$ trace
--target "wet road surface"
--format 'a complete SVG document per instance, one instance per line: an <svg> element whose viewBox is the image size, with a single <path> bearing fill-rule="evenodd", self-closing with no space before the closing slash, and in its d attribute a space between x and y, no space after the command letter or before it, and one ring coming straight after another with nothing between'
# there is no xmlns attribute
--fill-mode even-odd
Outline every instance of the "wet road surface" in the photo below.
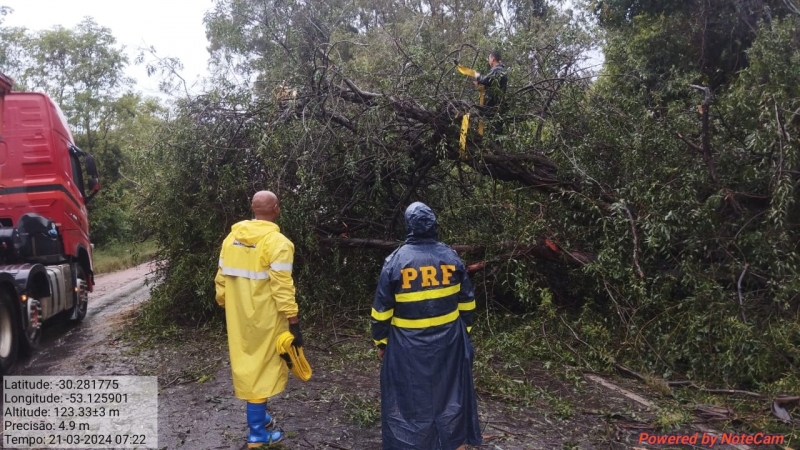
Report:
<svg viewBox="0 0 800 450"><path fill-rule="evenodd" d="M123 312L134 308L149 297L149 288L145 281L151 272L151 263L146 263L123 271L97 276L95 283L94 292L90 294L87 315L82 322L70 321L67 315L54 317L43 325L42 337L38 348L31 357L20 359L9 375L70 375L82 373L73 366L77 357L92 349L96 345L105 340L114 329L115 319Z"/></svg>

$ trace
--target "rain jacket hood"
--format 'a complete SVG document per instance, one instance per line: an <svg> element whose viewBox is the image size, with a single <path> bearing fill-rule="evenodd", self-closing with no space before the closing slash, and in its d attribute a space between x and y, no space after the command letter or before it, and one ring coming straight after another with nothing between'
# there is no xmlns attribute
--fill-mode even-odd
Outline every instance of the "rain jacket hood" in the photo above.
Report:
<svg viewBox="0 0 800 450"><path fill-rule="evenodd" d="M247 220L236 223L232 226L230 235L237 241L245 245L252 246L256 245L261 240L269 233L276 232L280 232L279 228L275 223L261 220Z"/></svg>
<svg viewBox="0 0 800 450"><path fill-rule="evenodd" d="M414 202L405 210L405 220L407 233L406 240L407 243L414 243L423 240L438 241L438 225L435 214L428 206L420 202Z"/></svg>
<svg viewBox="0 0 800 450"><path fill-rule="evenodd" d="M277 353L277 338L288 329L288 318L297 316L298 308L295 299L295 289L292 278L294 246L281 232L275 223L259 220L246 220L233 225L221 248L219 259L219 268L215 277L216 299L219 305L225 308L229 349L235 394L238 398L246 400L259 400L273 396L284 390L288 375L286 363Z"/></svg>

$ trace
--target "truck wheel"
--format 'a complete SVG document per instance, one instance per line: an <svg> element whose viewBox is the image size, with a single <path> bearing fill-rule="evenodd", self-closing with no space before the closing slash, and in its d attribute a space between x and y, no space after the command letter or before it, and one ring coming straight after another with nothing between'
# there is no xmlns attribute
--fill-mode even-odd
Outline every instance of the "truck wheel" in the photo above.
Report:
<svg viewBox="0 0 800 450"><path fill-rule="evenodd" d="M20 334L18 328L18 320L13 320L16 316L11 297L6 291L0 290L0 373L6 374L13 366L17 358L18 348L18 339Z"/></svg>
<svg viewBox="0 0 800 450"><path fill-rule="evenodd" d="M38 299L29 298L27 302L22 305L28 319L27 328L21 333L20 346L20 354L27 356L31 354L38 346L42 335L41 326L41 305Z"/></svg>
<svg viewBox="0 0 800 450"><path fill-rule="evenodd" d="M86 277L83 267L79 264L76 264L76 274L78 291L77 294L77 301L73 308L71 318L76 321L82 321L86 316L88 305L88 289Z"/></svg>

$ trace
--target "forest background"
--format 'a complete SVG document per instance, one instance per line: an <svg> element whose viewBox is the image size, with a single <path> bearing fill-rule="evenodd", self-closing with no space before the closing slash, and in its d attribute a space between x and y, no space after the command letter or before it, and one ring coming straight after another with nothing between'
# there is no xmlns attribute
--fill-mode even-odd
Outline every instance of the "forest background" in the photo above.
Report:
<svg viewBox="0 0 800 450"><path fill-rule="evenodd" d="M205 18L211 74L201 95L188 94L178 57L159 57L146 51L129 61L109 29L88 18L75 27L37 31L2 25L3 16L14 12L0 6L0 71L15 79L15 89L46 91L68 116L78 146L97 157L103 191L90 204L92 239L99 249L146 243L159 261L160 281L139 320L153 329L222 323L212 295L219 245L232 224L250 216L249 199L256 190L270 188L281 196L283 213L278 224L296 246L295 277L303 320L320 329L353 320L366 337L372 297L383 258L404 238L403 210L413 201L424 201L437 212L442 240L456 247L469 267L481 311L474 337L501 356L507 370L537 359L550 366L630 373L670 390L709 387L746 391L767 397L800 393L800 32L800 6L793 0L588 0L574 3L540 0L217 0ZM471 81L455 72L456 62L486 73L488 51L499 50L509 70L509 86L501 116L506 132L477 137L477 93ZM160 80L165 97L148 99L135 91L123 68L139 63ZM473 118L465 150L458 143L463 115Z"/></svg>

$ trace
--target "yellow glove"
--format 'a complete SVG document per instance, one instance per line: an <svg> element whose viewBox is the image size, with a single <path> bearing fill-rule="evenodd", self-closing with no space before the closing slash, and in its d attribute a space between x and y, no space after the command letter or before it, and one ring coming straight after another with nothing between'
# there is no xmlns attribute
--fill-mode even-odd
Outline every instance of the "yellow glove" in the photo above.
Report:
<svg viewBox="0 0 800 450"><path fill-rule="evenodd" d="M291 332L287 331L279 335L276 345L278 354L287 361L287 364L294 376L303 381L308 381L312 375L312 371L310 365L304 355L303 347L297 347L293 346L294 336Z"/></svg>

